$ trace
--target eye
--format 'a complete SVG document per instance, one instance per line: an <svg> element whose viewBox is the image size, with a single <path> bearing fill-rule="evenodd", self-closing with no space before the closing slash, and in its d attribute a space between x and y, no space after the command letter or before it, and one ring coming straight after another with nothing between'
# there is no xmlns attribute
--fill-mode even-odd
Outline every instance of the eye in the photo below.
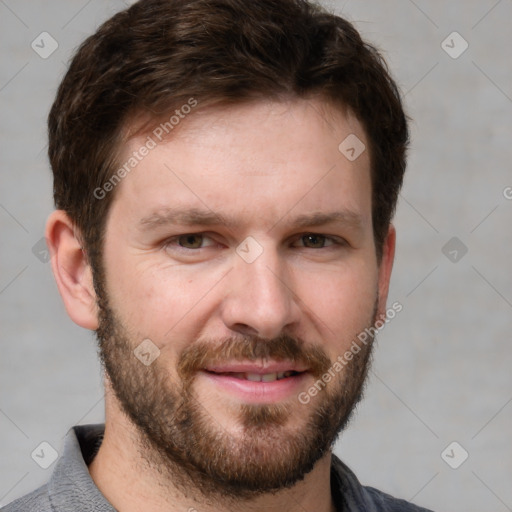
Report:
<svg viewBox="0 0 512 512"><path fill-rule="evenodd" d="M298 241L302 244L299 246L314 249L319 249L335 245L342 245L342 242L337 240L332 237L320 234L313 233L309 233L301 236Z"/></svg>
<svg viewBox="0 0 512 512"><path fill-rule="evenodd" d="M207 246L213 245L213 241L207 236L203 234L199 233L188 233L190 234L185 234L174 237L167 242L167 246L181 247L181 248L190 250L203 248Z"/></svg>
<svg viewBox="0 0 512 512"><path fill-rule="evenodd" d="M181 235L178 239L178 244L182 247L192 249L196 249L201 247L203 242L203 235L199 234L187 234L185 235Z"/></svg>

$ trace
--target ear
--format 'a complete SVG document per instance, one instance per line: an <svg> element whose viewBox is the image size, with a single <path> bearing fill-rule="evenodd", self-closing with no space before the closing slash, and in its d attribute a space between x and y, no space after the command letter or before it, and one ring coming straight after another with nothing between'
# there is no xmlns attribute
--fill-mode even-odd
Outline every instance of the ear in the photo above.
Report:
<svg viewBox="0 0 512 512"><path fill-rule="evenodd" d="M69 217L62 209L52 212L47 221L45 235L50 253L53 273L67 312L71 319L77 324L87 329L96 330L98 326L98 314L96 302L96 296L93 285L92 271L79 241L78 231Z"/></svg>
<svg viewBox="0 0 512 512"><path fill-rule="evenodd" d="M379 294L378 309L377 313L379 318L384 318L386 311L386 305L389 289L390 279L395 255L396 237L396 231L393 225L389 225L388 233L384 242L383 247L382 258L379 266L378 277L378 288Z"/></svg>

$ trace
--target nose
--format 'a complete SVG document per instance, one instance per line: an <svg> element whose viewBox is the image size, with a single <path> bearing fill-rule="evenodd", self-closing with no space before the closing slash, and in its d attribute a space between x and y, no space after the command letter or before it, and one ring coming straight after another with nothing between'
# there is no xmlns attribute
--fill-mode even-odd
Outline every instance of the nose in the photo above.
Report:
<svg viewBox="0 0 512 512"><path fill-rule="evenodd" d="M299 298L294 291L294 287L285 263L280 258L276 251L266 248L256 260L250 263L235 254L234 269L228 274L227 292L222 304L221 315L224 323L228 329L243 335L257 335L266 339L272 339L299 323L300 315Z"/></svg>

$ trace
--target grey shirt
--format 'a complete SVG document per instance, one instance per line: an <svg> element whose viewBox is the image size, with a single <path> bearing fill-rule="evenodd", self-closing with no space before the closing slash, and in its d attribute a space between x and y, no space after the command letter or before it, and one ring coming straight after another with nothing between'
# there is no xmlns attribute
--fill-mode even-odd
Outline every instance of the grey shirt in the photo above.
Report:
<svg viewBox="0 0 512 512"><path fill-rule="evenodd" d="M106 499L94 483L88 471L88 466L96 454L103 438L104 425L74 426L67 435L62 456L57 460L49 482L31 493L18 499L0 510L2 512L115 512L114 508ZM432 512L402 500L398 500L373 488L362 486L348 467L333 455L331 470L331 485L333 500L339 512Z"/></svg>

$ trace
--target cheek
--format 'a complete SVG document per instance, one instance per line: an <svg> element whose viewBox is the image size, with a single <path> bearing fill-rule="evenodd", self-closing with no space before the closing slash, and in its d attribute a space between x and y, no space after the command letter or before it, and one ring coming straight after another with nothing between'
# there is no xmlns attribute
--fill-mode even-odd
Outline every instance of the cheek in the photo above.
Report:
<svg viewBox="0 0 512 512"><path fill-rule="evenodd" d="M214 290L225 272L223 268L211 268L207 271L196 268L176 265L170 266L158 259L158 263L141 254L119 260L116 265L111 267L108 280L110 300L121 321L135 335L153 339L163 350L171 339L173 350L178 349L177 343L183 343L196 336L215 293L209 294L208 290Z"/></svg>
<svg viewBox="0 0 512 512"><path fill-rule="evenodd" d="M364 262L358 262L357 264L338 269L332 272L305 276L299 279L300 286L298 295L307 307L303 308L306 315L309 308L322 337L329 349L333 349L337 352L342 351L345 346L349 346L354 337L367 327L372 320L377 295L378 275L376 268Z"/></svg>

